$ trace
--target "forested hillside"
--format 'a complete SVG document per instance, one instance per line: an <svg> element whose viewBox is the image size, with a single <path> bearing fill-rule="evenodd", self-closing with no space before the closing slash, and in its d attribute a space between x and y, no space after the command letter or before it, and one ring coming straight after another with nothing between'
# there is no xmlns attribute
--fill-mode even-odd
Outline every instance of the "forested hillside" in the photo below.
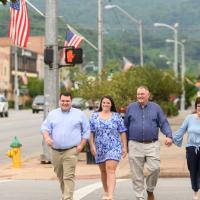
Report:
<svg viewBox="0 0 200 200"><path fill-rule="evenodd" d="M153 23L158 22L172 25L177 22L179 23L178 32L179 40L186 39L186 53L187 71L192 71L196 73L198 62L199 64L200 44L200 4L198 0L124 0L104 0L104 6L108 4L113 4L118 5L135 18L143 21L144 27L144 61L161 67L167 67L164 61L158 58L159 54L165 53L171 60L173 63L173 49L172 44L165 44L165 38L173 38L173 32L164 28L154 28ZM139 64L139 43L138 26L131 21L117 9L107 10L104 9L104 31L105 29L104 40L105 62L111 59L121 60L124 55L134 63ZM63 17L61 22L59 19L59 37L64 38L66 27L65 23L68 23L76 28L93 43L97 46L97 8L98 0L75 0L71 1L67 0L58 0L58 15ZM45 23L43 18L31 8L29 6L29 14L31 21L31 35L44 35L44 27ZM8 4L6 7L0 6L0 36L7 36L9 17ZM83 43L83 47L86 54L85 61L97 60L96 52L87 45ZM45 0L28 0L33 4L45 14Z"/></svg>
<svg viewBox="0 0 200 200"><path fill-rule="evenodd" d="M153 31L153 22L160 22L165 23L173 25L177 21L180 25L180 34L185 34L189 37L194 37L198 38L200 34L200 4L198 0L166 0L168 1L159 0L104 0L104 5L111 4L115 4L126 10L128 13L137 19L141 19L143 21L145 29ZM59 14L63 16L68 23L84 27L88 29L96 29L97 25L97 6L98 0L75 0L71 1L67 0L58 0ZM131 21L126 18L122 13L115 9L116 10L104 10L104 20L105 28L114 30L119 31L123 28L128 29L132 29L133 25ZM44 1L38 0L31 0L31 2L43 11L45 10Z"/></svg>
<svg viewBox="0 0 200 200"><path fill-rule="evenodd" d="M125 1L117 0L104 0L104 5L111 4L119 5L119 6L127 11L131 15L137 19L141 19L144 24L144 28L153 32L155 28L153 26L153 22L160 22L170 24L179 23L180 34L188 37L192 37L199 38L200 32L200 4L198 0L169 0L165 1L161 0L123 0ZM58 7L59 11L58 15L62 16L67 23L82 27L88 29L96 29L97 25L97 6L98 0L75 0L71 1L67 0L58 0ZM110 10L104 10L104 25L106 29L114 31L119 31L123 28L128 30L129 29L133 29L135 28L131 21L124 16L120 11L116 9ZM28 0L32 3L43 12L45 12L45 1L37 0ZM2 21L2 13L0 16L1 22L0 24L5 26L7 21L5 18ZM4 7L0 5L1 13L5 10L8 10ZM0 28L0 35L2 35L2 31L6 29ZM32 23L32 28L34 29L33 24ZM33 10L30 7L29 10Z"/></svg>

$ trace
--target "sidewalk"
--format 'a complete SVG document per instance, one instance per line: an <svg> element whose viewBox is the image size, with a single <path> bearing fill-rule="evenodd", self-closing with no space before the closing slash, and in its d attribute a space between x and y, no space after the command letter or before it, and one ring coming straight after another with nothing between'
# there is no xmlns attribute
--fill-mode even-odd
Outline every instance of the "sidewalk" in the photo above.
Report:
<svg viewBox="0 0 200 200"><path fill-rule="evenodd" d="M6 165L0 167L0 180L11 179L17 179L48 180L52 180L56 179L53 169L51 164L40 164L40 155L36 155L32 157L24 159L22 168L16 169L12 168L10 163ZM161 151L161 170L160 177L184 177L188 176L187 165L185 155L185 147L179 148L174 145L168 148L164 144L165 137L160 133ZM79 159L76 171L76 179L84 179L99 178L100 176L99 170L97 165L93 164L86 165L86 153L80 153ZM130 170L127 157L120 162L117 171L117 178L126 178L130 176ZM169 121L173 131L177 130L177 129L182 122L186 115L192 111L186 111L181 113L176 117L170 118Z"/></svg>

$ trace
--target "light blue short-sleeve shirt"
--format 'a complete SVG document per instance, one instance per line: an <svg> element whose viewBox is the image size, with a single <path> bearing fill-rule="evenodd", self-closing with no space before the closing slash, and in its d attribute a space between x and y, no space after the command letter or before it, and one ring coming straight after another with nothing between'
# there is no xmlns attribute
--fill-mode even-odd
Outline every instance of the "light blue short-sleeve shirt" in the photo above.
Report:
<svg viewBox="0 0 200 200"><path fill-rule="evenodd" d="M76 146L80 143L83 138L85 139L89 139L90 130L89 125L87 118L84 113L80 110L75 108L71 108L69 111L65 112L61 111L61 107L50 112L47 117L42 124L41 128L40 130L43 135L44 131L48 131L49 134L53 141L53 145L52 147L56 149L64 149Z"/></svg>

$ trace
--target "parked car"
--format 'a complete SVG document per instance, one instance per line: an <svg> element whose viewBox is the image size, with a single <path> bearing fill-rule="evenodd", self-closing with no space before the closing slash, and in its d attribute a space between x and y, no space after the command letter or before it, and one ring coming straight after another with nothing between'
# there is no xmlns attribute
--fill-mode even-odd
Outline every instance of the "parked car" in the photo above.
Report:
<svg viewBox="0 0 200 200"><path fill-rule="evenodd" d="M2 95L0 95L0 116L3 117L8 117L9 108L7 99Z"/></svg>
<svg viewBox="0 0 200 200"><path fill-rule="evenodd" d="M39 111L43 111L44 110L44 106L45 100L43 95L39 95L35 97L32 104L32 113L38 113Z"/></svg>

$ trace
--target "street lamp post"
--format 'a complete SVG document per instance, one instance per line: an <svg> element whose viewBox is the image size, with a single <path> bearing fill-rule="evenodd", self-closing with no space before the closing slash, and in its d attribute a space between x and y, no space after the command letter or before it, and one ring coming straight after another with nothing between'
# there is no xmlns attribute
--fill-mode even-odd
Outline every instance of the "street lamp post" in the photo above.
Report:
<svg viewBox="0 0 200 200"><path fill-rule="evenodd" d="M140 65L142 66L144 65L143 52L143 28L142 21L140 20L138 20L133 17L123 9L120 6L116 5L107 5L106 4L105 9L111 9L116 8L122 12L124 14L132 21L137 24L138 24L139 28L139 33L140 49Z"/></svg>
<svg viewBox="0 0 200 200"><path fill-rule="evenodd" d="M103 11L102 13L103 7L103 2L102 0L98 0L98 69L99 75L101 75L103 64L103 30L102 32L103 28Z"/></svg>
<svg viewBox="0 0 200 200"><path fill-rule="evenodd" d="M170 29L174 31L174 73L177 78L178 76L178 33L177 26L178 28L178 23L176 23L172 26L168 25L169 24L158 23L154 23L154 26L157 27L165 27Z"/></svg>
<svg viewBox="0 0 200 200"><path fill-rule="evenodd" d="M185 73L185 50L184 43L185 41L183 40L182 42L178 41L177 40L177 45L178 43L181 47L181 82L182 90L181 99L180 106L180 110L183 110L181 111L185 110L185 89L184 85ZM175 41L176 40L167 39L166 42L170 43L174 43Z"/></svg>

